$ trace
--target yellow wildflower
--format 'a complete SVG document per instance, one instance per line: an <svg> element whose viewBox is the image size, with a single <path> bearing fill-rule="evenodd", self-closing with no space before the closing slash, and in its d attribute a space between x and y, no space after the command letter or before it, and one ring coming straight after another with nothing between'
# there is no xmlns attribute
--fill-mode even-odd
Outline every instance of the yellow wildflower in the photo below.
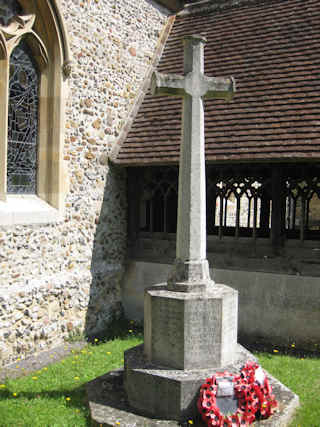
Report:
<svg viewBox="0 0 320 427"><path fill-rule="evenodd" d="M0 388L6 388L6 385L4 384L0 384Z"/></svg>
<svg viewBox="0 0 320 427"><path fill-rule="evenodd" d="M15 392L11 395L13 395L13 397L17 397L17 393Z"/></svg>
<svg viewBox="0 0 320 427"><path fill-rule="evenodd" d="M33 376L32 378L33 380L37 380L39 378L37 376Z"/></svg>
<svg viewBox="0 0 320 427"><path fill-rule="evenodd" d="M193 420L188 420L188 424L193 424Z"/></svg>
<svg viewBox="0 0 320 427"><path fill-rule="evenodd" d="M273 350L274 353L278 353L280 351L276 349Z"/></svg>
<svg viewBox="0 0 320 427"><path fill-rule="evenodd" d="M66 397L66 401L70 401L72 399L70 397Z"/></svg>
<svg viewBox="0 0 320 427"><path fill-rule="evenodd" d="M129 333L132 333L134 331L131 329L130 328Z"/></svg>
<svg viewBox="0 0 320 427"><path fill-rule="evenodd" d="M77 375L76 377L75 375L74 380L80 380L80 379Z"/></svg>

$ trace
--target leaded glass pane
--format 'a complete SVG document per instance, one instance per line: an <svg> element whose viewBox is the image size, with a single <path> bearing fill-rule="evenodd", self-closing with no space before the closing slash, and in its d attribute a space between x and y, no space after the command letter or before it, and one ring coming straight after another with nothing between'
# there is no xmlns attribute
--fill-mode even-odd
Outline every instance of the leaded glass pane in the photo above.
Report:
<svg viewBox="0 0 320 427"><path fill-rule="evenodd" d="M7 26L9 21L13 16L17 15L22 14L22 10L20 6L17 2L16 0L0 0L0 24L6 26Z"/></svg>
<svg viewBox="0 0 320 427"><path fill-rule="evenodd" d="M8 130L8 153L7 176L7 193L17 193L32 194L36 193L37 151L38 117L38 105L39 101L38 97L39 79L38 71L34 62L32 59L32 55L26 43L22 41L14 50L11 55L10 64L9 103Z"/></svg>

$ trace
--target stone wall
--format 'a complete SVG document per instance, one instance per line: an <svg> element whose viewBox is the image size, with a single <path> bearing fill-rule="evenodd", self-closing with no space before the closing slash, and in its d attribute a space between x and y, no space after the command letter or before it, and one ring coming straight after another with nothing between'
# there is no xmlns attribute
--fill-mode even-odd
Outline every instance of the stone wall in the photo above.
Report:
<svg viewBox="0 0 320 427"><path fill-rule="evenodd" d="M275 346L285 347L295 343L296 348L318 351L320 332L319 328L320 320L320 290L318 277L271 273L266 273L259 271L237 270L212 268L210 272L216 283L222 283L239 291L238 329L239 342L266 342ZM143 301L145 288L157 284L166 282L171 266L167 263L136 261L132 260L128 264L122 285L122 294L124 309L128 318L141 322L143 318Z"/></svg>
<svg viewBox="0 0 320 427"><path fill-rule="evenodd" d="M218 236L210 235L207 238L207 256L214 280L237 289L239 293L239 336L247 342L257 340L281 346L289 345L295 343L297 347L316 350L320 339L320 288L319 284L320 270L320 241L302 241L291 239L287 240L280 254L274 256L271 239L265 238L254 239L242 237L237 239L226 235L220 240ZM168 275L176 253L176 235L172 233L154 233L140 232L138 237L131 244L127 265L121 288L123 306L126 314L130 319L141 321L143 317L143 306L144 288L167 281Z"/></svg>
<svg viewBox="0 0 320 427"><path fill-rule="evenodd" d="M106 327L110 318L119 312L120 302L120 281L123 270L122 266L126 249L126 173L108 162L109 155L118 142L121 132L134 105L159 51L159 42L166 30L168 15L148 0L61 0L60 5L65 21L74 63L69 82L69 93L67 98L64 160L68 166L69 193L67 193L63 220L55 223L37 225L0 227L0 352L1 364L8 363L16 358L57 344L65 337L76 332L94 333Z"/></svg>

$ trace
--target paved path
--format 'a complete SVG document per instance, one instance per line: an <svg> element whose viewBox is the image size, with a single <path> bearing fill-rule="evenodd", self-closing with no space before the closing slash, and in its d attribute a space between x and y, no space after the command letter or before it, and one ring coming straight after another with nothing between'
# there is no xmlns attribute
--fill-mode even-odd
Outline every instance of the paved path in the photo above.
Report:
<svg viewBox="0 0 320 427"><path fill-rule="evenodd" d="M63 344L48 351L44 351L28 357L26 359L18 360L18 357L16 362L6 366L0 369L0 382L6 381L6 378L16 378L23 375L27 375L35 371L39 370L48 365L59 361L70 355L72 350L80 350L88 344L84 341L79 341L81 342L67 343Z"/></svg>

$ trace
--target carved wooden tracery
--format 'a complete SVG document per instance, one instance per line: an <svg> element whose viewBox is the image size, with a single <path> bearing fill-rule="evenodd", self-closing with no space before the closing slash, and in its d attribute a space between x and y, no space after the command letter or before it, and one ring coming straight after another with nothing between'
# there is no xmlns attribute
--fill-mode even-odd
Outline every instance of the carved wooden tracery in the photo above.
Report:
<svg viewBox="0 0 320 427"><path fill-rule="evenodd" d="M237 238L244 236L256 239L260 237L270 237L275 245L281 245L284 238L315 239L320 239L320 168L313 165L298 166L294 165L255 165L219 166L207 165L207 234L217 235L221 240L225 236L233 236ZM135 197L136 213L139 217L137 228L141 231L148 232L174 233L176 225L176 214L178 175L178 167L149 167L138 169L129 169L129 181L135 183ZM130 199L131 215L134 215L132 207L133 196Z"/></svg>

